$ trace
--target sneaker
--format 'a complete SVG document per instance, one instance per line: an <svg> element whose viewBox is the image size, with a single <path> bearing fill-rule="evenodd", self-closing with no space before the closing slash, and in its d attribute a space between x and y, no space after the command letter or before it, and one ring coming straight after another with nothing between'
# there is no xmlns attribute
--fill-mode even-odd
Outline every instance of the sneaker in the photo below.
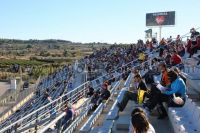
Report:
<svg viewBox="0 0 200 133"><path fill-rule="evenodd" d="M119 111L121 111L122 113L123 110L120 103L118 101L117 104L116 104L119 109Z"/></svg>
<svg viewBox="0 0 200 133"><path fill-rule="evenodd" d="M157 119L161 119L159 120L166 118L168 116L166 115L160 115L160 117L159 115Z"/></svg>

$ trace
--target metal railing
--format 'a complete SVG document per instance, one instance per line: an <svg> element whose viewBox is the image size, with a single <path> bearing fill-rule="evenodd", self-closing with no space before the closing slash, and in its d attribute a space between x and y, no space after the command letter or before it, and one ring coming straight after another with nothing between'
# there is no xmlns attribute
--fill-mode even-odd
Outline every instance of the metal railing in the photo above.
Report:
<svg viewBox="0 0 200 133"><path fill-rule="evenodd" d="M49 103L38 109L20 119L6 127L1 130L0 131L1 132L3 132L14 127L15 127L14 131L15 129L17 132L18 127L16 126L23 125L23 127L24 127L28 125L38 125L41 118L46 116L46 115L50 114L50 113L53 109L60 110L64 103L65 102L67 101L72 104L76 102L80 99L84 97L86 93L86 85L87 87L90 83L91 82L86 82L84 83L73 90ZM36 132L38 130L38 126L36 126L35 128ZM104 78L102 77L109 75L107 74L104 75L99 78ZM19 127L20 131L22 128L22 127ZM131 64L132 63L127 63L127 65ZM27 123L28 124L23 124L23 123ZM123 67L126 66L125 64ZM55 106L58 105L60 106ZM119 76L118 74L117 76ZM47 110L49 111L46 111Z"/></svg>
<svg viewBox="0 0 200 133"><path fill-rule="evenodd" d="M74 103L78 101L81 97L85 95L86 92L85 85L89 83L90 82L87 82L79 86L75 89L62 96L61 96L53 101L36 110L20 119L8 126L1 130L0 131L1 132L3 132L15 126L16 125L25 121L26 122L25 120L29 119L33 117L36 119L31 119L31 121L28 121L27 125L28 124L33 124L38 125L39 121L39 118L43 117L50 113L51 111L57 107L58 107L56 103L60 104L58 111L63 105L65 103L61 101L68 101L68 102L73 104ZM42 113L44 109L46 113L40 114L41 111ZM35 127L36 132L37 131L37 127ZM16 128L15 130L17 130ZM46 111L47 110L49 111Z"/></svg>
<svg viewBox="0 0 200 133"><path fill-rule="evenodd" d="M24 115L25 117L26 113L25 111L23 114L19 114L22 116ZM18 115L14 117L18 117L17 120L19 117L20 116ZM36 101L37 103L40 102L41 104L41 101ZM38 99L38 100L42 100L40 99L42 98ZM11 120L13 121L12 118ZM30 104L30 103L29 102L29 104ZM26 105L27 105L27 104L26 103ZM24 107L25 107L25 106L24 105ZM29 109L29 111L30 111L30 110ZM2 124L2 123L1 122L1 124ZM4 122L4 124L5 124L5 123ZM13 126L13 125L12 124L12 126Z"/></svg>

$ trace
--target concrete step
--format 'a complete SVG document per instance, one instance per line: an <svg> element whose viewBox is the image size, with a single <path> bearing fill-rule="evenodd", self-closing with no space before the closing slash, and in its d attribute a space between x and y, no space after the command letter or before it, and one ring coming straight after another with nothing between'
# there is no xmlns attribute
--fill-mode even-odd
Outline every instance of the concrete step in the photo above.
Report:
<svg viewBox="0 0 200 133"><path fill-rule="evenodd" d="M174 133L173 128L172 129L171 124L168 118L162 119L163 120L158 120L157 117L153 116L150 116L148 117L150 122L154 128L156 132L157 133Z"/></svg>
<svg viewBox="0 0 200 133"><path fill-rule="evenodd" d="M131 117L131 113L133 109L133 107L134 109L136 105L137 106L134 101L129 101L126 107L123 112L119 112L119 117L115 122L113 127L112 132L119 133L128 132L129 130L130 121Z"/></svg>
<svg viewBox="0 0 200 133"><path fill-rule="evenodd" d="M195 80L187 79L187 83L189 87L193 88L193 90L194 90L198 93L200 93L200 80Z"/></svg>
<svg viewBox="0 0 200 133"><path fill-rule="evenodd" d="M187 94L189 98L194 99L200 99L200 95L197 91L192 88L188 88Z"/></svg>
<svg viewBox="0 0 200 133"><path fill-rule="evenodd" d="M129 131L130 119L131 117L128 115L123 116L119 117L119 118L116 122L116 130Z"/></svg>

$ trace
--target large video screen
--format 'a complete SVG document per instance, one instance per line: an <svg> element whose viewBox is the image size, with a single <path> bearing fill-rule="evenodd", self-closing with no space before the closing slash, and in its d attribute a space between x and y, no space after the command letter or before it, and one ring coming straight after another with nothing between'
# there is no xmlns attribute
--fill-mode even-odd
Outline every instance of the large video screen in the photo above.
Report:
<svg viewBox="0 0 200 133"><path fill-rule="evenodd" d="M163 12L151 13L147 13L146 16L146 26L164 26L164 25L166 26L171 25L175 25L175 11L172 11L168 12Z"/></svg>

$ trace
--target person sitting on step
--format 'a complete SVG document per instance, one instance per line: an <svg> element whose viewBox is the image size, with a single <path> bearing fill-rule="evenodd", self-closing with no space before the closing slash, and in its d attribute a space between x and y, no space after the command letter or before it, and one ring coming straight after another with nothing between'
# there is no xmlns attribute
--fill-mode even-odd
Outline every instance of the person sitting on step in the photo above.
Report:
<svg viewBox="0 0 200 133"><path fill-rule="evenodd" d="M150 104L145 104L146 109L150 111L156 107L158 105L159 105L160 113L160 117L159 115L158 119L162 119L166 117L167 115L167 113L163 105L163 102L166 102L169 107L180 107L184 106L184 104L186 100L186 86L184 81L178 75L175 71L171 70L168 72L168 76L171 83L170 86L167 87L162 89L158 89L158 88L156 85L154 89L155 91L156 89L159 90L154 92L156 93L152 94L154 96L150 98L149 101L151 101ZM178 96L180 100L181 98L181 102L178 102L175 100Z"/></svg>
<svg viewBox="0 0 200 133"><path fill-rule="evenodd" d="M136 90L132 92L128 91L129 90L125 91L125 92L123 97L121 103L117 103L117 107L118 106L120 111L123 111L127 104L129 100L133 100L133 101L137 102L138 98L138 91L141 90L147 91L147 87L146 84L142 79L141 75L138 74L134 76L134 80L137 84Z"/></svg>

